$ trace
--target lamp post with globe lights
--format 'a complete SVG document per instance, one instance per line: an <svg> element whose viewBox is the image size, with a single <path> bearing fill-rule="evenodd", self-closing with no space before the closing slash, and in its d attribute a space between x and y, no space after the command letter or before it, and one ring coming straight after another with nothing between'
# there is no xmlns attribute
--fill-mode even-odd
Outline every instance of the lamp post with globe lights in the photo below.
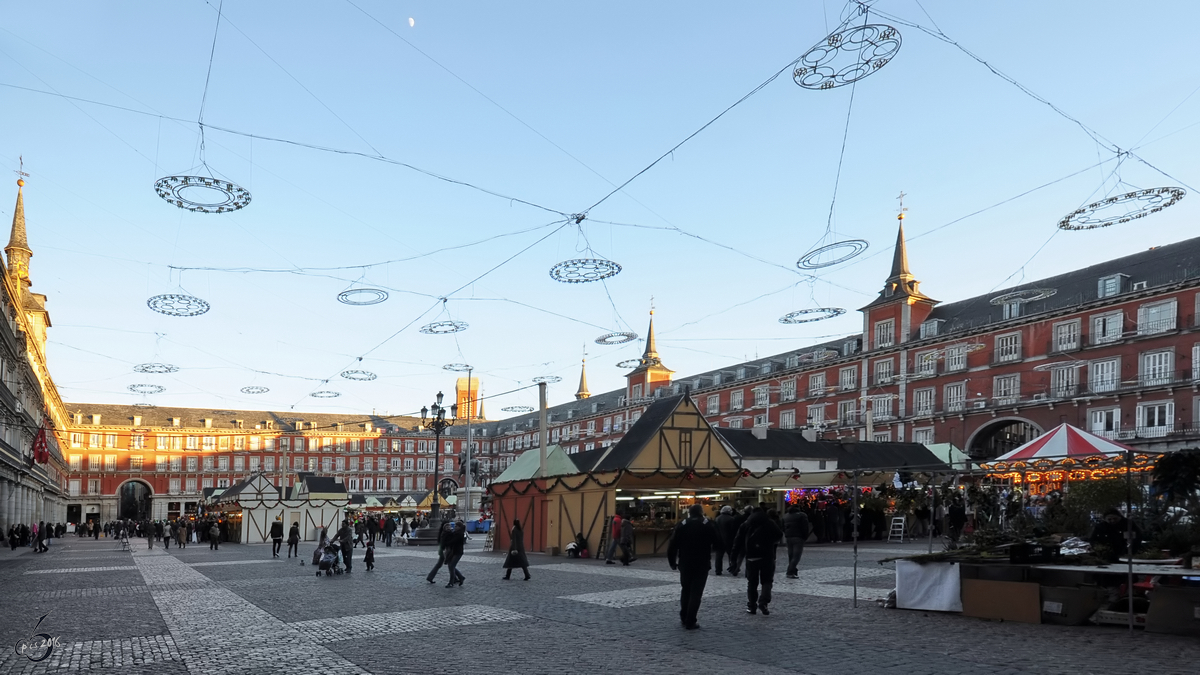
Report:
<svg viewBox="0 0 1200 675"><path fill-rule="evenodd" d="M438 533L442 525L440 502L440 493L441 437L445 430L454 425L457 420L458 405L454 404L448 407L443 406L443 393L439 392L434 403L429 407L421 408L421 425L424 429L432 431L435 435L434 452L434 477L431 495L431 505L428 517L428 525L417 530L410 543L417 545L436 545Z"/></svg>

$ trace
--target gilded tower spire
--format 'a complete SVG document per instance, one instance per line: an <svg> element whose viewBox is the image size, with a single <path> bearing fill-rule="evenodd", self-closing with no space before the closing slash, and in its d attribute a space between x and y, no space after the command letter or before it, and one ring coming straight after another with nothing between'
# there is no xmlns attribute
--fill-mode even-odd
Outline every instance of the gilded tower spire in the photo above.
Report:
<svg viewBox="0 0 1200 675"><path fill-rule="evenodd" d="M659 361L659 356L656 349L656 342L653 319L654 312L651 308L649 325L647 333L646 346L642 359L644 365Z"/></svg>
<svg viewBox="0 0 1200 675"><path fill-rule="evenodd" d="M590 397L590 393L588 390L586 374L586 358L582 360L581 373L578 390L575 395L576 400L582 400Z"/></svg>
<svg viewBox="0 0 1200 675"><path fill-rule="evenodd" d="M913 276L909 269L903 223L907 209L903 205L903 199L906 195L901 191L900 198L900 209L897 217L898 221L898 229L897 240L894 252L892 267L888 282L907 282L912 280Z"/></svg>
<svg viewBox="0 0 1200 675"><path fill-rule="evenodd" d="M18 192L13 219L10 240L5 250L10 273L14 275L26 288L31 285L28 269L32 252L29 248L27 240L22 188L25 184L23 179L17 180Z"/></svg>

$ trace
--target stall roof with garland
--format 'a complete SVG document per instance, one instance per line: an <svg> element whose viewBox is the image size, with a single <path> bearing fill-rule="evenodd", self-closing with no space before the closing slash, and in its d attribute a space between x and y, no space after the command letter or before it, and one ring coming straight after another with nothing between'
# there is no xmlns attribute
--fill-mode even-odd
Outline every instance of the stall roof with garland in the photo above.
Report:
<svg viewBox="0 0 1200 675"><path fill-rule="evenodd" d="M540 450L536 447L525 451L496 478L494 482L505 482L519 480L526 480L539 477L540 462ZM548 477L568 475L579 473L577 465L560 445L549 445L547 449L546 473L542 477Z"/></svg>

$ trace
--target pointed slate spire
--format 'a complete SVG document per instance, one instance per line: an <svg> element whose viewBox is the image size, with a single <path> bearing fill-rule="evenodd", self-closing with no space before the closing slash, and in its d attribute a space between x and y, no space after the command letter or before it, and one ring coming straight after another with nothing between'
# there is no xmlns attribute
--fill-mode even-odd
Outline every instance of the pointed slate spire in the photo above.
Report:
<svg viewBox="0 0 1200 675"><path fill-rule="evenodd" d="M888 281L907 281L913 278L909 269L905 239L903 227L903 213L899 217L900 220L891 271Z"/></svg>
<svg viewBox="0 0 1200 675"><path fill-rule="evenodd" d="M26 233L26 225L23 201L23 192L24 180L18 180L18 194L14 211L10 241L5 250L10 274L14 275L26 288L31 285L28 269L32 252L29 248Z"/></svg>
<svg viewBox="0 0 1200 675"><path fill-rule="evenodd" d="M586 374L586 359L583 359L580 380L578 389L575 395L576 400L582 400L590 397L590 393L588 390Z"/></svg>
<svg viewBox="0 0 1200 675"><path fill-rule="evenodd" d="M659 356L656 349L656 343L653 319L654 310L650 309L650 320L647 334L646 347L642 359L642 364L647 364L659 361Z"/></svg>

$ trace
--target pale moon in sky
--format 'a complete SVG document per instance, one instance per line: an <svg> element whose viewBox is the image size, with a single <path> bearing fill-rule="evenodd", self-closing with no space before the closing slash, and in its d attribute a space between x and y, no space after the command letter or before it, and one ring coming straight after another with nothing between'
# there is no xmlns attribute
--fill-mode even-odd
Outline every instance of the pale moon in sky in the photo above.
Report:
<svg viewBox="0 0 1200 675"><path fill-rule="evenodd" d="M410 27L412 27L415 25L415 21L414 19L410 17L408 20Z"/></svg>

